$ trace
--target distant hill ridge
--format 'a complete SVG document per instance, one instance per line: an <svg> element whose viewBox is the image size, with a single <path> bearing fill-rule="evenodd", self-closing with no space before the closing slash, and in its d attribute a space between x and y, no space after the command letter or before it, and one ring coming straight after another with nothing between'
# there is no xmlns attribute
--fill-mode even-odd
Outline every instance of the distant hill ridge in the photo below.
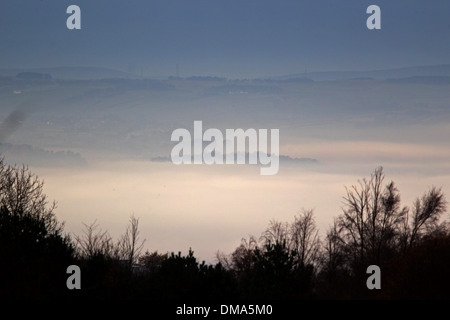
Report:
<svg viewBox="0 0 450 320"><path fill-rule="evenodd" d="M386 69L362 71L336 71L314 72L309 72L299 73L276 77L271 79L282 80L293 78L307 78L315 81L328 80L338 80L358 78L389 79L417 77L445 77L450 76L450 64L443 64L441 65L420 66Z"/></svg>
<svg viewBox="0 0 450 320"><path fill-rule="evenodd" d="M16 68L0 69L0 75L9 76L15 76L18 74L30 72L35 73L41 73L50 74L54 79L75 80L87 80L108 79L112 78L133 79L138 79L143 77L129 73L117 70L107 68L99 67L52 67L50 68Z"/></svg>
<svg viewBox="0 0 450 320"><path fill-rule="evenodd" d="M258 80L273 81L299 81L308 79L316 81L331 80L360 79L394 79L418 77L450 77L450 64L444 64L440 65L420 66L387 69L360 71L353 71L349 70L339 71L306 72L266 78ZM49 74L53 79L74 80L92 80L118 78L125 79L142 79L142 76L113 69L101 67L66 67L39 68L8 68L0 69L0 76L15 76L19 74L28 72ZM192 76L184 79L193 80L226 80L225 78L213 77Z"/></svg>

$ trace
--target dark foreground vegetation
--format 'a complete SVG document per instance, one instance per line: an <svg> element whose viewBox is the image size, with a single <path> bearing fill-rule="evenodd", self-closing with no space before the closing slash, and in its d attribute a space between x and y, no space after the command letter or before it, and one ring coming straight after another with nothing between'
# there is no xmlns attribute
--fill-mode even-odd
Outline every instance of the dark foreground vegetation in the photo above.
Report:
<svg viewBox="0 0 450 320"><path fill-rule="evenodd" d="M242 240L241 245L230 254L217 253L217 264L211 265L198 261L191 249L187 255L176 253L142 252L143 242L140 238L137 219L132 216L123 236L115 241L95 223L86 226L82 235L70 237L63 232L63 224L57 221L54 211L55 205L48 202L43 190L43 183L25 167L9 166L0 161L0 299L145 299L157 300L178 299L205 301L295 299L450 299L450 230L443 218L446 211L446 201L440 189L432 188L419 198L408 208L401 205L399 193L393 182L386 182L382 168L377 168L371 176L346 189L342 214L336 217L326 235L321 239L315 224L313 210L304 210L290 222L271 221L259 238L252 237ZM69 276L66 272L68 265L79 265L81 272L81 290L69 290L65 284ZM370 264L381 268L381 290L369 290L365 284L369 275L365 272Z"/></svg>

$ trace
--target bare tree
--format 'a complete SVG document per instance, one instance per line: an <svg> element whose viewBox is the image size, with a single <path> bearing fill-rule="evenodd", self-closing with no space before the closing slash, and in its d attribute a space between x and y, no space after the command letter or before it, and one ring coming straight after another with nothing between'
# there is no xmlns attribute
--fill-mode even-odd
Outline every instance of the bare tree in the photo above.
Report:
<svg viewBox="0 0 450 320"><path fill-rule="evenodd" d="M84 227L83 234L82 236L75 236L75 240L77 245L77 251L78 255L82 258L89 259L95 256L100 255L111 258L116 258L118 255L118 251L114 244L112 239L108 232L100 229L96 221L88 225L83 223Z"/></svg>
<svg viewBox="0 0 450 320"><path fill-rule="evenodd" d="M120 255L123 259L127 260L130 265L134 265L139 257L143 247L145 240L141 240L139 237L139 219L133 215L130 217L129 224L126 230L124 235L119 239L118 246L120 251Z"/></svg>
<svg viewBox="0 0 450 320"><path fill-rule="evenodd" d="M231 255L231 261L233 269L238 272L247 271L252 269L253 265L253 260L254 252L258 245L257 240L251 235L248 240L244 238L241 239L241 243L239 247L235 249L235 250Z"/></svg>
<svg viewBox="0 0 450 320"><path fill-rule="evenodd" d="M123 234L116 243L107 232L100 229L96 221L88 225L83 223L84 227L83 234L82 236L75 236L75 240L77 245L77 250L80 257L89 259L97 255L102 255L108 258L119 260L126 260L130 266L137 262L143 247L145 240L140 240L138 226L140 221L132 215L129 220L129 224L124 234Z"/></svg>
<svg viewBox="0 0 450 320"><path fill-rule="evenodd" d="M346 187L346 195L344 198L346 208L343 210L343 214L338 221L339 227L344 230L345 242L347 245L347 250L351 251L351 255L358 256L362 260L364 253L366 242L365 244L366 236L365 238L366 230L365 230L367 219L367 215L369 203L370 185L365 178L361 181L359 181L359 188L353 184L350 189Z"/></svg>
<svg viewBox="0 0 450 320"><path fill-rule="evenodd" d="M269 244L273 244L277 243L281 244L285 243L288 248L290 245L289 241L290 241L289 237L290 229L289 224L285 222L280 222L275 220L271 220L267 229L261 234L260 240L264 245Z"/></svg>
<svg viewBox="0 0 450 320"><path fill-rule="evenodd" d="M221 264L224 268L228 270L232 269L233 265L231 258L231 255L226 254L218 250L216 253L216 258L217 262Z"/></svg>
<svg viewBox="0 0 450 320"><path fill-rule="evenodd" d="M433 188L415 201L411 210L407 207L401 207L399 192L392 181L384 185L384 174L381 166L374 171L369 181L365 179L359 181L359 185L346 188L347 193L344 199L343 213L337 220L342 244L348 261L357 265L370 261L376 263L400 251L404 252L410 248L425 235L429 235L434 232L446 232L447 224L439 224L440 216L445 212L447 203L441 189Z"/></svg>
<svg viewBox="0 0 450 320"><path fill-rule="evenodd" d="M439 228L439 221L442 215L446 210L447 202L444 195L441 190L433 186L429 191L424 194L421 198L417 198L413 205L411 226L409 226L407 222L404 226L404 231L405 233L403 239L407 239L409 249L414 246L416 242L426 234L430 234ZM446 228L445 223L441 228Z"/></svg>
<svg viewBox="0 0 450 320"><path fill-rule="evenodd" d="M397 189L392 181L383 187L384 175L382 167L378 167L371 176L370 180L363 179L359 183L359 187L354 185L346 189L346 194L344 201L343 215L338 218L338 223L339 227L342 231L343 241L346 245L345 248L349 256L353 256L352 261L358 263L363 263L368 259L379 261L382 254L392 249L396 245L397 237L400 231L400 227L408 212L407 208L400 208L400 197Z"/></svg>
<svg viewBox="0 0 450 320"><path fill-rule="evenodd" d="M276 244L284 245L289 254L294 253L296 257L296 262L299 266L316 265L319 261L320 241L319 232L315 223L313 210L309 209L310 210L304 210L296 216L294 218L294 222L290 223L271 220L267 229L261 234L260 241L264 247L264 245Z"/></svg>
<svg viewBox="0 0 450 320"><path fill-rule="evenodd" d="M341 234L342 230L339 226L339 223L337 219L334 219L334 222L327 232L325 239L323 255L322 256L322 269L330 276L335 275L338 268L345 265L343 262L345 256L343 251L344 245Z"/></svg>
<svg viewBox="0 0 450 320"><path fill-rule="evenodd" d="M26 166L11 166L5 164L3 158L0 158L0 206L9 212L13 215L23 217L28 216L37 221L44 223L45 230L50 234L61 233L65 224L57 222L54 212L56 208L56 202L48 203L47 197L43 191L44 181L32 174Z"/></svg>
<svg viewBox="0 0 450 320"><path fill-rule="evenodd" d="M290 226L290 232L289 237L290 249L295 251L297 262L300 266L311 265L316 265L319 259L320 247L321 246L319 234L314 218L313 210L303 210L302 213L295 217L294 221Z"/></svg>

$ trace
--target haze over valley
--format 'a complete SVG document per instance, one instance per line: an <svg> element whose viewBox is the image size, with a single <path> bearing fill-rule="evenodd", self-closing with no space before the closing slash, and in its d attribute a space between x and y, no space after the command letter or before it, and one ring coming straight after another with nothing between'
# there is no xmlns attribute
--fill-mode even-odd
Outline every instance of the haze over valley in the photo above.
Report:
<svg viewBox="0 0 450 320"><path fill-rule="evenodd" d="M33 79L33 72L2 76L0 118L4 119L16 109L24 115L20 125L2 144L1 151L8 163L24 163L45 180L45 189L49 197L58 201L58 214L66 223L67 232L79 233L84 224L96 221L113 235L120 234L128 216L133 213L140 218L142 233L147 239L146 245L149 250L174 250L192 247L204 260L213 261L216 250L230 252L248 234L259 235L271 219L288 221L303 208L314 208L321 231L325 231L335 215L339 214L345 188L368 176L379 164L384 167L388 178L394 180L402 193L405 205L409 205L431 185L443 186L444 193L449 185L449 123L450 73L437 76L423 75L436 68L416 68L423 72L408 77L362 78L315 80L303 77L276 79L228 79L217 77L172 77L162 80L140 78L126 79L59 79L52 76L47 79ZM278 128L280 132L280 170L276 176L260 176L258 165L173 165L170 160L170 152L175 143L170 141L171 132L179 127L192 131L194 120L202 120L204 128L244 128ZM447 65L438 70L449 70Z"/></svg>

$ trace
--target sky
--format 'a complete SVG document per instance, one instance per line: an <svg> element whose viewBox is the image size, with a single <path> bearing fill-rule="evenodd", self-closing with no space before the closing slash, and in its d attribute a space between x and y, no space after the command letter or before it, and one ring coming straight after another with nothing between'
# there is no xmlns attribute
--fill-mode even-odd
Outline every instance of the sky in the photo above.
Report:
<svg viewBox="0 0 450 320"><path fill-rule="evenodd" d="M205 75L216 75L228 77L262 77L310 71L351 70L365 70L449 63L450 51L450 24L448 18L450 3L445 0L376 1L356 0L341 1L329 0L312 1L234 0L207 1L203 0L170 0L158 1L120 0L72 1L50 0L7 0L0 3L0 68L17 67L98 66L134 72L150 77L176 75L177 64L180 76ZM381 30L368 30L366 26L367 6L375 4L381 8ZM81 30L68 30L66 26L67 6L77 4L81 10Z"/></svg>

